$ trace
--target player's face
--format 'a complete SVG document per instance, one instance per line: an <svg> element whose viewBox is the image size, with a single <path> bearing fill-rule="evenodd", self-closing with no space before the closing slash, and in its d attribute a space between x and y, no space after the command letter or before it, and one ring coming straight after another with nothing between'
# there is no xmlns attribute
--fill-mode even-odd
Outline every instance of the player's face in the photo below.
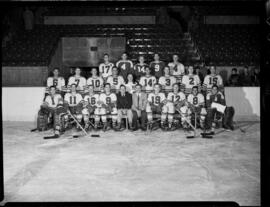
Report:
<svg viewBox="0 0 270 207"><path fill-rule="evenodd" d="M107 55L104 56L104 61L107 62L109 61L109 56Z"/></svg>
<svg viewBox="0 0 270 207"><path fill-rule="evenodd" d="M159 61L159 56L160 55L156 54L155 53L154 58L155 61Z"/></svg>
<svg viewBox="0 0 270 207"><path fill-rule="evenodd" d="M127 76L128 82L133 82L133 78L132 74L130 74Z"/></svg>
<svg viewBox="0 0 270 207"><path fill-rule="evenodd" d="M212 93L215 94L218 92L217 88L215 87L212 88Z"/></svg>
<svg viewBox="0 0 270 207"><path fill-rule="evenodd" d="M177 55L173 55L173 61L175 62L179 61L177 60L179 59Z"/></svg>
<svg viewBox="0 0 270 207"><path fill-rule="evenodd" d="M236 71L234 70L232 70L232 74L236 74Z"/></svg>
<svg viewBox="0 0 270 207"><path fill-rule="evenodd" d="M141 92L141 86L137 85L136 88L136 92L139 93Z"/></svg>
<svg viewBox="0 0 270 207"><path fill-rule="evenodd" d="M98 69L94 68L92 70L92 75L95 76L97 75L97 70Z"/></svg>
<svg viewBox="0 0 270 207"><path fill-rule="evenodd" d="M81 72L82 71L78 68L76 68L75 73L77 76L80 76Z"/></svg>
<svg viewBox="0 0 270 207"><path fill-rule="evenodd" d="M178 83L177 85L176 83L173 87L174 93L178 93L179 89Z"/></svg>
<svg viewBox="0 0 270 207"><path fill-rule="evenodd" d="M113 68L112 72L113 76L117 76L118 74L117 68Z"/></svg>
<svg viewBox="0 0 270 207"><path fill-rule="evenodd" d="M125 92L125 87L121 86L123 87L120 87L120 91L123 95Z"/></svg>
<svg viewBox="0 0 270 207"><path fill-rule="evenodd" d="M150 75L150 68L148 67L146 67L145 71L146 75Z"/></svg>
<svg viewBox="0 0 270 207"><path fill-rule="evenodd" d="M189 66L188 69L189 74L193 74L193 67L191 66Z"/></svg>
<svg viewBox="0 0 270 207"><path fill-rule="evenodd" d="M59 73L59 71L57 69L53 71L53 75L56 77L58 77Z"/></svg>
<svg viewBox="0 0 270 207"><path fill-rule="evenodd" d="M155 85L154 89L155 93L159 93L160 89L159 85Z"/></svg>
<svg viewBox="0 0 270 207"><path fill-rule="evenodd" d="M105 86L105 91L106 93L110 93L110 86L108 85Z"/></svg>
<svg viewBox="0 0 270 207"><path fill-rule="evenodd" d="M139 59L139 61L141 64L144 63L144 57L140 56Z"/></svg>
<svg viewBox="0 0 270 207"><path fill-rule="evenodd" d="M54 95L56 91L55 92L55 88L52 87L50 90L51 95Z"/></svg>
<svg viewBox="0 0 270 207"><path fill-rule="evenodd" d="M123 60L127 60L127 54L123 54L122 57Z"/></svg>
<svg viewBox="0 0 270 207"><path fill-rule="evenodd" d="M164 69L164 73L165 75L169 75L170 70L168 69L170 68L166 67Z"/></svg>
<svg viewBox="0 0 270 207"><path fill-rule="evenodd" d="M198 89L197 88L193 88L192 91L193 95L195 95L196 96L198 92Z"/></svg>
<svg viewBox="0 0 270 207"><path fill-rule="evenodd" d="M216 70L215 72L215 67L211 66L210 69L211 74L215 74Z"/></svg>

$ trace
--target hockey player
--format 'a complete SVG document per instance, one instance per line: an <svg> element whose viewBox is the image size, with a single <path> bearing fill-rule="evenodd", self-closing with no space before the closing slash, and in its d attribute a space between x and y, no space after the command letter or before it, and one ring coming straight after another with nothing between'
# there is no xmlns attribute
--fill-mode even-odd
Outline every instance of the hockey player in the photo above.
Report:
<svg viewBox="0 0 270 207"><path fill-rule="evenodd" d="M109 126L107 122L107 118L110 116L112 119L112 124L114 129L118 128L117 127L116 125L117 119L117 114L118 116L116 105L117 98L115 93L111 93L111 87L109 83L106 83L105 86L104 91L105 92L100 94L100 104L102 105L100 111L101 118L103 123L104 124L103 129L105 132L109 127Z"/></svg>
<svg viewBox="0 0 270 207"><path fill-rule="evenodd" d="M161 90L161 86L159 84L155 84L154 87L154 92L150 93L147 99L148 101L146 106L146 110L148 122L150 122L150 124L149 128L152 129L153 125L152 120L153 122L153 113L156 114L161 114L161 127L164 131L165 127L165 124L167 111L167 107L165 107L165 105L167 101L164 93L159 91Z"/></svg>
<svg viewBox="0 0 270 207"><path fill-rule="evenodd" d="M164 76L160 77L158 83L162 86L162 90L167 94L170 92L172 92L172 88L173 84L177 82L176 78L175 77L170 75L169 67L165 66L164 69Z"/></svg>
<svg viewBox="0 0 270 207"><path fill-rule="evenodd" d="M163 72L165 65L165 63L164 62L159 60L160 59L159 54L155 53L154 56L154 62L153 60L150 64L151 75L155 76L158 80L163 74Z"/></svg>
<svg viewBox="0 0 270 207"><path fill-rule="evenodd" d="M233 107L228 107L226 106L226 102L223 94L219 91L218 90L218 86L213 84L211 92L207 94L206 103L207 109L206 128L209 130L211 127L211 134L214 134L214 131L216 126L216 122L222 119L223 128L230 130L234 129L233 123L234 109Z"/></svg>
<svg viewBox="0 0 270 207"><path fill-rule="evenodd" d="M139 63L135 64L134 67L133 73L135 77L135 78L138 82L140 79L140 77L144 76L146 74L145 70L147 66L148 68L148 65L143 61L145 61L144 56L140 55L138 59L139 59Z"/></svg>
<svg viewBox="0 0 270 207"><path fill-rule="evenodd" d="M109 56L108 54L104 54L104 62L99 65L99 71L100 77L102 77L104 81L105 83L107 79L107 78L112 75L112 69L114 65L113 63L109 62Z"/></svg>
<svg viewBox="0 0 270 207"><path fill-rule="evenodd" d="M147 66L145 70L146 74L146 75L141 77L139 83L142 87L142 91L146 93L147 94L151 93L152 91L153 93L154 87L154 86L157 82L156 77L152 76L150 73L150 68L148 67Z"/></svg>
<svg viewBox="0 0 270 207"><path fill-rule="evenodd" d="M90 122L89 118L90 120L91 115L94 115L94 120L95 120L94 124L94 128L97 129L99 125L100 119L100 110L101 104L100 106L99 96L101 95L94 93L94 87L93 85L89 85L89 89L88 87L89 93L84 97L83 101L83 105L84 107L82 111L84 123L85 123L85 128L86 130L90 128L89 127L91 128Z"/></svg>
<svg viewBox="0 0 270 207"><path fill-rule="evenodd" d="M67 110L64 106L63 103L63 99L60 94L56 94L56 87L54 86L50 86L50 91L49 95L46 96L45 100L41 106L38 116L42 116L47 115L44 117L48 117L50 121L49 121L46 123L53 122L53 126L55 135L53 136L48 137L44 137L44 139L54 138L58 138L60 136L60 132L62 124L61 121L62 117L66 114Z"/></svg>
<svg viewBox="0 0 270 207"><path fill-rule="evenodd" d="M127 75L127 83L125 84L126 88L126 91L132 94L135 90L135 88L137 83L138 82L134 81L134 78L133 73L132 75L131 73Z"/></svg>
<svg viewBox="0 0 270 207"><path fill-rule="evenodd" d="M182 82L182 78L185 73L185 69L183 64L179 62L179 58L178 55L174 54L173 57L173 62L170 62L168 65L170 69L170 74L173 75L176 79L178 83L181 83Z"/></svg>
<svg viewBox="0 0 270 207"><path fill-rule="evenodd" d="M194 74L193 71L194 73L193 68L193 66L188 66L188 74L183 76L182 81L182 86L184 89L186 95L188 96L190 93L191 95L192 89L194 86L198 86L199 92L201 91L201 85L199 76Z"/></svg>
<svg viewBox="0 0 270 207"><path fill-rule="evenodd" d="M210 74L205 76L203 84L203 90L205 94L209 94L207 93L211 92L212 88L213 85L217 85L222 93L223 91L223 80L221 76L216 73L216 67L214 66L210 66Z"/></svg>
<svg viewBox="0 0 270 207"><path fill-rule="evenodd" d="M97 75L97 70L96 68L92 68L91 72L92 76L87 79L87 84L88 88L90 84L91 85L94 87L94 92L96 93L100 93L103 89L103 78Z"/></svg>
<svg viewBox="0 0 270 207"><path fill-rule="evenodd" d="M182 107L185 105L186 97L184 93L180 91L179 90L179 83L175 83L174 85L173 83L173 92L170 92L167 97L167 101L168 101L165 106L167 107L168 115L168 129L170 130L172 129L172 125L174 116L176 109L177 111L181 110L181 106Z"/></svg>
<svg viewBox="0 0 270 207"><path fill-rule="evenodd" d="M119 70L119 75L121 75L124 79L125 81L127 77L127 73L128 74L133 72L133 65L132 61L128 60L127 57L127 53L123 53L121 57L122 59L117 62L116 65L116 66Z"/></svg>
<svg viewBox="0 0 270 207"><path fill-rule="evenodd" d="M71 91L70 93L66 93L64 99L65 102L68 106L68 108L70 112L77 120L81 125L82 118L83 100L82 96L81 94L76 92L76 84L72 84L71 87ZM65 121L68 122L69 117L67 114L65 117ZM79 129L79 125L77 123L76 128ZM65 127L67 127L66 125Z"/></svg>
<svg viewBox="0 0 270 207"><path fill-rule="evenodd" d="M188 107L191 113L187 115L189 116L193 115L194 117L195 113L199 116L199 118L200 126L203 130L205 126L205 118L207 113L205 107L205 100L204 96L200 93L198 91L198 86L194 86L192 89L192 93L188 95L187 100ZM188 117L188 120L191 120L191 117ZM195 122L197 121L196 119Z"/></svg>
<svg viewBox="0 0 270 207"><path fill-rule="evenodd" d="M81 76L81 69L77 67L75 70L75 75L70 77L69 78L68 83L68 87L67 85L69 92L71 89L71 85L74 84L75 84L76 88L76 91L82 94L83 94L86 87L86 80L85 78Z"/></svg>
<svg viewBox="0 0 270 207"><path fill-rule="evenodd" d="M52 86L55 86L56 90L56 93L60 93L63 96L66 89L65 86L65 80L64 78L59 76L59 70L58 68L54 68L53 72L53 76L52 77L48 77L47 81L47 85L46 89L45 96L49 94L50 90L51 85Z"/></svg>
<svg viewBox="0 0 270 207"><path fill-rule="evenodd" d="M112 76L109 76L107 80L107 83L109 83L111 87L111 92L114 93L118 93L119 89L120 89L120 85L125 84L125 82L122 76L120 75L118 75L118 71L117 67L113 67L112 72Z"/></svg>

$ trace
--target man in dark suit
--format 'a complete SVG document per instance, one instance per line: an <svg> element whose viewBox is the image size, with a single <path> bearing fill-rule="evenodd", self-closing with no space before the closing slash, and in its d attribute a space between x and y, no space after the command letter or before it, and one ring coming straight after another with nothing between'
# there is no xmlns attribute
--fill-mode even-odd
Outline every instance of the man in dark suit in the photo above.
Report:
<svg viewBox="0 0 270 207"><path fill-rule="evenodd" d="M128 92L126 90L126 86L121 84L119 93L117 93L117 105L118 117L117 119L118 127L116 128L120 129L121 127L121 123L123 116L123 115L127 115L128 120L129 124L131 130L133 130L132 123L133 114L131 109L132 105L132 95Z"/></svg>
<svg viewBox="0 0 270 207"><path fill-rule="evenodd" d="M138 128L138 120L140 120L141 124L141 128L144 132L146 130L146 126L147 116L146 112L147 96L145 93L141 92L142 86L139 84L137 84L136 87L136 91L133 93L132 98L132 106L133 118L134 130L137 130Z"/></svg>

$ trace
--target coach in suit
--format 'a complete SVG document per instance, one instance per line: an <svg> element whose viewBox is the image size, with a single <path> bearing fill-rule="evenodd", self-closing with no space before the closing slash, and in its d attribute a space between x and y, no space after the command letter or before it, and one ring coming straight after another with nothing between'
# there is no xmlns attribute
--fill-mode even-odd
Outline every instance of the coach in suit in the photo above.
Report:
<svg viewBox="0 0 270 207"><path fill-rule="evenodd" d="M141 92L142 86L139 84L137 84L136 87L136 91L133 93L132 98L132 106L133 118L134 130L137 130L138 128L138 118L141 118L139 119L141 122L141 129L145 131L146 129L147 114L146 113L147 96L145 93Z"/></svg>

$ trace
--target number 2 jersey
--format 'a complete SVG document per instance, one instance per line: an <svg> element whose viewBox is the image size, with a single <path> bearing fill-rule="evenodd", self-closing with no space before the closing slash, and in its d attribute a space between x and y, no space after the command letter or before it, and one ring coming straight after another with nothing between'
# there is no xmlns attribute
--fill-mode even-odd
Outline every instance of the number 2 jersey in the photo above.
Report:
<svg viewBox="0 0 270 207"><path fill-rule="evenodd" d="M176 83L176 78L173 76L163 76L159 78L159 84L163 86L162 87L165 93L168 93L172 91L173 89L173 84Z"/></svg>
<svg viewBox="0 0 270 207"><path fill-rule="evenodd" d="M142 84L143 90L144 92L148 93L152 92L154 88L154 84L157 82L156 78L153 76L144 76L142 77L141 77L139 82L140 84L141 86Z"/></svg>
<svg viewBox="0 0 270 207"><path fill-rule="evenodd" d="M163 70L165 66L165 63L162 61L157 61L159 62L153 61L150 63L151 74L158 78L160 78L163 74Z"/></svg>
<svg viewBox="0 0 270 207"><path fill-rule="evenodd" d="M200 90L200 80L198 75L184 75L182 79L182 87L184 88L185 94L190 94L192 91L192 87L197 86L198 86Z"/></svg>
<svg viewBox="0 0 270 207"><path fill-rule="evenodd" d="M86 86L86 80L85 78L81 76L77 77L75 76L71 76L68 81L68 89L70 89L72 84L76 84L76 87L78 91L84 91L84 90Z"/></svg>
<svg viewBox="0 0 270 207"><path fill-rule="evenodd" d="M203 87L205 91L206 89L207 93L211 92L212 86L214 85L223 86L223 81L220 75L208 75L204 78Z"/></svg>
<svg viewBox="0 0 270 207"><path fill-rule="evenodd" d="M160 92L158 94L152 93L150 93L147 100L148 100L148 102L158 106L159 105L165 100L166 100L166 97L164 93Z"/></svg>
<svg viewBox="0 0 270 207"><path fill-rule="evenodd" d="M203 95L200 93L198 93L195 97L194 94L189 94L187 98L187 101L194 106L197 107L201 106L204 107L205 103L205 99Z"/></svg>

